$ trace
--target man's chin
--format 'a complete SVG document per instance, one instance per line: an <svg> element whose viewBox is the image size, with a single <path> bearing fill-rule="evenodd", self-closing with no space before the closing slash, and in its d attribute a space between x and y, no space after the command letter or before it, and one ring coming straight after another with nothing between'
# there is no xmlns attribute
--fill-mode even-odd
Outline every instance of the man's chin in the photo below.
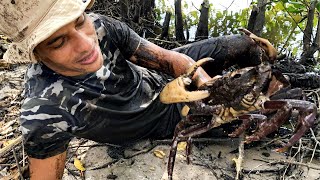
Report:
<svg viewBox="0 0 320 180"><path fill-rule="evenodd" d="M90 72L88 73L93 73L97 71L102 67L103 63L102 58L99 57L93 64L88 65L89 67L85 68Z"/></svg>

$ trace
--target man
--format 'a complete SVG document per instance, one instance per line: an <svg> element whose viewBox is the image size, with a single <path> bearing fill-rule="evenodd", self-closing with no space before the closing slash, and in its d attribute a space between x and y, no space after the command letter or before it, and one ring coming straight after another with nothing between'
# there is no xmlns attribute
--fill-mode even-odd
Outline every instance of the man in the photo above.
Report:
<svg viewBox="0 0 320 180"><path fill-rule="evenodd" d="M121 144L149 137L164 137L171 134L176 124L180 119L180 108L178 104L165 105L160 102L157 96L170 77L176 77L184 73L194 62L190 57L176 52L163 49L141 38L126 25L111 18L93 14L87 15L84 11L92 6L94 0L48 0L44 1L30 0L26 1L2 0L0 8L0 32L8 37L13 41L3 58L8 61L30 62L31 64L26 72L25 99L22 105L20 123L25 142L25 148L29 157L30 165L31 179L61 179L65 162L67 145L72 137L80 137L102 142ZM203 70L199 69L193 79L198 87L210 78Z"/></svg>

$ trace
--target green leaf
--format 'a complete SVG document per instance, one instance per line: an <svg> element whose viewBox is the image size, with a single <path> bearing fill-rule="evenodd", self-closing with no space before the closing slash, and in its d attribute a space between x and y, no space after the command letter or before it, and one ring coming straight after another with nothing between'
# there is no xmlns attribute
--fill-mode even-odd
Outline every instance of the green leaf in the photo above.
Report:
<svg viewBox="0 0 320 180"><path fill-rule="evenodd" d="M320 3L319 1L316 5L316 9L317 9L319 13L320 11Z"/></svg>
<svg viewBox="0 0 320 180"><path fill-rule="evenodd" d="M288 12L291 13L300 13L304 10L301 9L298 9L293 6L288 6L287 9Z"/></svg>
<svg viewBox="0 0 320 180"><path fill-rule="evenodd" d="M189 15L194 18L198 18L199 14L198 16L198 11L195 10L190 12L189 11Z"/></svg>

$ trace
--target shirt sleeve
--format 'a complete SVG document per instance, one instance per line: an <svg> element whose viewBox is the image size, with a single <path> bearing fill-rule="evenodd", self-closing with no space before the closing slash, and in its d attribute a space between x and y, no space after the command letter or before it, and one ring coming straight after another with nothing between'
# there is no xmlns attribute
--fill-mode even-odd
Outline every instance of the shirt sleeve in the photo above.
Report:
<svg viewBox="0 0 320 180"><path fill-rule="evenodd" d="M48 158L61 153L67 150L68 144L72 137L70 133L71 127L67 120L69 115L66 111L58 106L54 105L47 100L48 99L41 98L37 99L27 99L22 106L21 110L20 125L20 129L23 135L24 139L24 143L26 151L29 157L40 159Z"/></svg>
<svg viewBox="0 0 320 180"><path fill-rule="evenodd" d="M126 59L130 58L131 57L138 47L140 43L142 38L127 25L124 23L110 17L102 16L102 19L104 23L106 29L110 34L111 38L120 50Z"/></svg>

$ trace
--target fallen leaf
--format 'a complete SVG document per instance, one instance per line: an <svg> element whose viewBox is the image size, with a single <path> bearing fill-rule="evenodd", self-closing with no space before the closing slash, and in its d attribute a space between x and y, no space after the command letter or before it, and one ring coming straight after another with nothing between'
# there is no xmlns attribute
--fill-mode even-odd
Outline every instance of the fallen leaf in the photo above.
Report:
<svg viewBox="0 0 320 180"><path fill-rule="evenodd" d="M165 157L165 153L163 151L159 150L155 150L153 153L155 156L161 159L163 159Z"/></svg>
<svg viewBox="0 0 320 180"><path fill-rule="evenodd" d="M177 146L177 150L179 151L183 151L186 150L187 142L183 141L184 142L179 142Z"/></svg>
<svg viewBox="0 0 320 180"><path fill-rule="evenodd" d="M75 157L74 160L74 165L78 170L82 172L86 170L83 165L83 164L80 160Z"/></svg>

